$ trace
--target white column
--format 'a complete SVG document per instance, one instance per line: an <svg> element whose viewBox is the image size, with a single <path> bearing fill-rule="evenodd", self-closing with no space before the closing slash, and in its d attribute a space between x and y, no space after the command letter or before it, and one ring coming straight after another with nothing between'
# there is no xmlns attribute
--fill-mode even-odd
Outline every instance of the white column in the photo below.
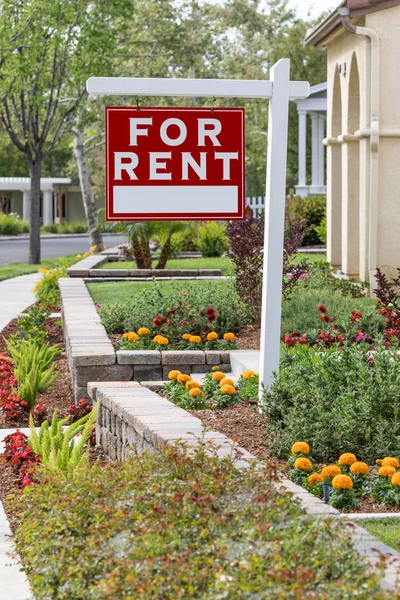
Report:
<svg viewBox="0 0 400 600"><path fill-rule="evenodd" d="M318 187L319 184L318 179L319 155L319 115L315 114L311 114L312 124L312 187Z"/></svg>
<svg viewBox="0 0 400 600"><path fill-rule="evenodd" d="M306 150L307 128L306 130L307 122L307 112L303 110L299 110L298 113L299 124L298 139L298 186L302 187L306 186Z"/></svg>
<svg viewBox="0 0 400 600"><path fill-rule="evenodd" d="M318 144L318 185L322 187L325 183L325 153L324 148L323 141L325 137L325 116L319 116Z"/></svg>
<svg viewBox="0 0 400 600"><path fill-rule="evenodd" d="M43 193L43 204L42 202L43 210L42 214L43 216L43 225L47 225L53 222L53 190L44 190Z"/></svg>
<svg viewBox="0 0 400 600"><path fill-rule="evenodd" d="M22 216L24 220L29 220L30 218L30 213L31 197L30 190L23 190L23 205Z"/></svg>
<svg viewBox="0 0 400 600"><path fill-rule="evenodd" d="M260 397L262 393L262 386L268 388L274 381L274 372L279 372L282 298L282 281L285 205L287 154L289 98L290 88L290 60L282 59L271 69L271 80L273 84L273 95L270 101L268 135L267 171L265 214L265 231L263 277L261 326L260 379Z"/></svg>

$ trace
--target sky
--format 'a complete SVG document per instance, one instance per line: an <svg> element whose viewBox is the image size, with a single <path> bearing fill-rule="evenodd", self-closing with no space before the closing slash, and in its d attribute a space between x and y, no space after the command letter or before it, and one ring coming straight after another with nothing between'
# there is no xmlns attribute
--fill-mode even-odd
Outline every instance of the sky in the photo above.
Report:
<svg viewBox="0 0 400 600"><path fill-rule="evenodd" d="M297 9L298 16L305 19L307 16L311 8L311 15L313 18L318 17L320 13L336 8L340 4L340 0L290 0L289 3L290 6Z"/></svg>

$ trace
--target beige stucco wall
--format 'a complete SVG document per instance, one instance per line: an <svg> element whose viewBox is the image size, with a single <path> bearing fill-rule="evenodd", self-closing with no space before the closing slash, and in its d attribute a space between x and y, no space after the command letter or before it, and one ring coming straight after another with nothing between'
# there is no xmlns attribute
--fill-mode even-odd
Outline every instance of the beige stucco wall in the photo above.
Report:
<svg viewBox="0 0 400 600"><path fill-rule="evenodd" d="M365 137L358 140L328 146L328 257L335 266L340 266L348 275L359 275L362 280L368 280L369 197L370 183L370 161L369 138ZM341 135L352 134L359 129L370 129L370 58L369 41L364 36L354 35L342 29L327 41L328 59L328 138L338 138L337 115L341 112ZM377 255L378 265L392 271L400 263L400 138L382 137L380 143L378 244ZM381 122L380 129L383 133L389 129L400 129L400 71L398 67L400 52L400 37L396 23L400 23L400 6L369 15L362 19L354 20L355 24L372 28L377 32L381 40ZM359 112L354 92L357 67L358 72L360 95ZM338 66L346 64L346 74L337 74ZM338 84L340 88L341 106L338 106ZM338 185L338 176L341 176L341 186Z"/></svg>
<svg viewBox="0 0 400 600"><path fill-rule="evenodd" d="M67 211L66 218L69 222L76 221L85 221L85 216L81 192L76 189L71 190L69 189L67 193ZM104 199L96 198L96 208L104 208Z"/></svg>

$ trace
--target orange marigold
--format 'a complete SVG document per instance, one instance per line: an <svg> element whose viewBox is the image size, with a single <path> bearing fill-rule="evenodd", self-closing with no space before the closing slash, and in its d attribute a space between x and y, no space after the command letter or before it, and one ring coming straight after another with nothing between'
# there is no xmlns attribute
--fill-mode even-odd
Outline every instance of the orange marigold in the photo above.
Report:
<svg viewBox="0 0 400 600"><path fill-rule="evenodd" d="M186 333L182 335L182 339L188 341L189 341L192 336L190 335L192 334Z"/></svg>
<svg viewBox="0 0 400 600"><path fill-rule="evenodd" d="M369 467L368 466L365 462L357 461L351 465L350 470L351 473L357 475L367 475L369 471Z"/></svg>
<svg viewBox="0 0 400 600"><path fill-rule="evenodd" d="M158 340L163 337L164 336L162 336L160 334L156 335L153 339L153 342L158 343Z"/></svg>
<svg viewBox="0 0 400 600"><path fill-rule="evenodd" d="M217 339L218 339L218 334L215 332L210 332L209 334L208 332L207 339L209 341L213 341Z"/></svg>
<svg viewBox="0 0 400 600"><path fill-rule="evenodd" d="M358 461L355 455L351 453L345 453L340 456L338 461L339 465L344 466L350 466L354 463Z"/></svg>
<svg viewBox="0 0 400 600"><path fill-rule="evenodd" d="M382 466L391 466L395 468L395 469L399 468L400 464L398 459L394 457L385 457L382 462Z"/></svg>
<svg viewBox="0 0 400 600"><path fill-rule="evenodd" d="M332 480L332 487L336 489L352 489L353 487L353 482L350 476L344 474L340 474L335 476Z"/></svg>
<svg viewBox="0 0 400 600"><path fill-rule="evenodd" d="M390 466L384 466L380 467L378 471L378 475L384 477L390 477L396 473L396 471L395 467L388 465Z"/></svg>
<svg viewBox="0 0 400 600"><path fill-rule="evenodd" d="M166 337L159 335L161 336L157 336L158 338L157 342L155 342L159 344L160 345L168 345L169 343L168 337L167 339Z"/></svg>
<svg viewBox="0 0 400 600"><path fill-rule="evenodd" d="M309 454L310 450L310 446L305 442L296 442L292 445L291 449L291 453L294 454Z"/></svg>
<svg viewBox="0 0 400 600"><path fill-rule="evenodd" d="M189 396L194 397L201 395L202 393L201 389L195 387L189 391Z"/></svg>
<svg viewBox="0 0 400 600"><path fill-rule="evenodd" d="M234 333L230 332L228 332L223 335L223 339L226 341L232 341L236 338L235 337Z"/></svg>
<svg viewBox="0 0 400 600"><path fill-rule="evenodd" d="M397 472L392 476L391 481L392 485L396 486L400 486L400 472Z"/></svg>
<svg viewBox="0 0 400 600"><path fill-rule="evenodd" d="M321 474L324 479L330 479L336 476L341 474L341 468L336 465L328 465L322 469Z"/></svg>
<svg viewBox="0 0 400 600"><path fill-rule="evenodd" d="M211 367L213 368L211 369L213 372L218 371L220 370L220 366L215 366L217 365Z"/></svg>
<svg viewBox="0 0 400 600"><path fill-rule="evenodd" d="M228 377L225 377L219 382L221 387L224 385L229 385L234 387L235 384L234 384L233 380Z"/></svg>
<svg viewBox="0 0 400 600"><path fill-rule="evenodd" d="M311 486L318 482L323 482L323 477L318 473L314 473L308 477L308 482Z"/></svg>
<svg viewBox="0 0 400 600"><path fill-rule="evenodd" d="M138 334L141 335L147 335L151 332L150 331L148 328L143 327L138 329Z"/></svg>
<svg viewBox="0 0 400 600"><path fill-rule="evenodd" d="M196 388L200 388L201 387L199 382L198 381L190 380L186 382L186 389L190 390L191 389Z"/></svg>
<svg viewBox="0 0 400 600"><path fill-rule="evenodd" d="M231 385L223 385L221 388L221 393L223 394L232 395L236 393L236 392L235 388Z"/></svg>
<svg viewBox="0 0 400 600"><path fill-rule="evenodd" d="M212 380L216 381L220 381L221 380L225 377L225 373L224 373L220 371L215 371L212 375Z"/></svg>
<svg viewBox="0 0 400 600"><path fill-rule="evenodd" d="M177 381L180 383L182 383L187 384L185 383L191 380L191 377L189 375L181 373L177 378Z"/></svg>
<svg viewBox="0 0 400 600"><path fill-rule="evenodd" d="M300 457L301 458L297 458L294 464L295 469L307 471L310 471L312 468L312 464L310 460L306 458Z"/></svg>
<svg viewBox="0 0 400 600"><path fill-rule="evenodd" d="M132 342L140 340L139 339L139 337L137 333L135 332L130 332L127 337L128 337L128 340Z"/></svg>
<svg viewBox="0 0 400 600"><path fill-rule="evenodd" d="M192 343L197 344L201 343L201 337L199 336L192 336L189 338L189 342Z"/></svg>
<svg viewBox="0 0 400 600"><path fill-rule="evenodd" d="M255 378L259 374L252 370L247 370L243 372L241 376L244 380L247 380L254 376Z"/></svg>
<svg viewBox="0 0 400 600"><path fill-rule="evenodd" d="M176 380L181 374L182 373L178 370L171 370L168 374L168 379L172 380Z"/></svg>
<svg viewBox="0 0 400 600"><path fill-rule="evenodd" d="M382 465L383 459L376 459L376 464L381 465Z"/></svg>

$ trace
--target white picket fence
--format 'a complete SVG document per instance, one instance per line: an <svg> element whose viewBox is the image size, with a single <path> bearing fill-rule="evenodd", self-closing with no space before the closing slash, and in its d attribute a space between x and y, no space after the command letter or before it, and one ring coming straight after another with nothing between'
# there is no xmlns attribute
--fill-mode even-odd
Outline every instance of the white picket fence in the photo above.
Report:
<svg viewBox="0 0 400 600"><path fill-rule="evenodd" d="M255 218L259 218L263 213L264 215L265 203L265 197L247 197L246 201L246 205L250 207L253 211L253 217Z"/></svg>

